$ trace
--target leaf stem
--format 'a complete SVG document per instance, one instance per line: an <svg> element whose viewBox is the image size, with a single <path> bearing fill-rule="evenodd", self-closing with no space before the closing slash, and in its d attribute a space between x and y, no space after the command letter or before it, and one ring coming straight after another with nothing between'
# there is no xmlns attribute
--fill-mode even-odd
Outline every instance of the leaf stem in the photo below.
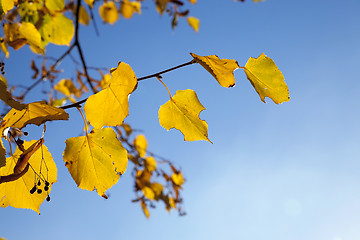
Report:
<svg viewBox="0 0 360 240"><path fill-rule="evenodd" d="M164 82L163 82L159 76L156 76L157 79L164 85L168 92L168 93L171 100L172 98L171 94L168 88Z"/></svg>
<svg viewBox="0 0 360 240"><path fill-rule="evenodd" d="M78 107L76 107L77 109L80 113L83 119L84 123L85 131L87 137L88 135L87 120L86 119L80 108L81 107L76 106Z"/></svg>

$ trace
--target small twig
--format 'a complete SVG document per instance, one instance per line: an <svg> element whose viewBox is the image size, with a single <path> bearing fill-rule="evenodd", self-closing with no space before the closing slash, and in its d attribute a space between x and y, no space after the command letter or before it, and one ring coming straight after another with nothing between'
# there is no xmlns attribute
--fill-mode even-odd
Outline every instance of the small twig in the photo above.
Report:
<svg viewBox="0 0 360 240"><path fill-rule="evenodd" d="M192 60L188 62L162 71L157 73L153 74L138 78L137 80L139 81L155 77L159 77L160 75L177 69L183 67L196 63L198 63L194 60ZM87 100L87 99L88 98L84 99L72 104L60 107L60 108L65 109L76 107L83 103Z"/></svg>

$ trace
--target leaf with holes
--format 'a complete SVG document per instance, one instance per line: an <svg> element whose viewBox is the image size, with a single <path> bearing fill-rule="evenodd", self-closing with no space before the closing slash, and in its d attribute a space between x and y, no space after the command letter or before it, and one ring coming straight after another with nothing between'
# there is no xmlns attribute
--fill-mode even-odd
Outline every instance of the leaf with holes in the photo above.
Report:
<svg viewBox="0 0 360 240"><path fill-rule="evenodd" d="M284 79L282 72L278 68L271 58L267 57L264 53L257 58L250 58L246 64L244 69L248 79L251 83L260 97L261 101L265 102L265 97L269 97L277 104L289 101L289 91Z"/></svg>
<svg viewBox="0 0 360 240"><path fill-rule="evenodd" d="M24 175L15 181L5 182L0 184L0 206L4 208L10 206L17 208L24 208L31 209L40 214L39 207L51 191L51 185L57 181L57 169L52 157L46 146L42 144L42 147L35 152L29 159L30 168ZM0 176L6 176L12 174L18 159L22 152L17 148L13 156L6 159L6 166L0 169ZM26 149L36 142L35 140L28 142L24 142L24 148ZM33 193L29 193L35 185L38 190ZM48 190L45 190L45 180L49 183ZM40 181L40 186L36 184ZM41 179L38 178L40 174Z"/></svg>
<svg viewBox="0 0 360 240"><path fill-rule="evenodd" d="M195 91L189 89L187 90L178 90L174 96L167 102L160 107L159 112L159 117L160 125L169 130L172 128L176 128L182 132L184 136L184 140L188 141L205 140L211 142L208 138L208 132L207 134L208 127L206 121L200 119L199 115L201 111L205 110L205 107L201 104L196 95Z"/></svg>
<svg viewBox="0 0 360 240"><path fill-rule="evenodd" d="M111 78L108 87L99 92L95 94L90 96L86 102L84 108L87 118L91 125L98 129L102 128L104 126L114 126L121 125L123 121L129 112L129 101L128 103L129 94L135 90L137 83L137 79L134 72L129 65L123 62L120 62L117 68L111 70Z"/></svg>
<svg viewBox="0 0 360 240"><path fill-rule="evenodd" d="M228 87L226 88L233 87L235 84L235 78L233 73L237 68L238 70L239 66L236 60L226 59L221 59L217 56L216 55L204 56L200 56L193 53L190 53L192 57L214 77L222 87Z"/></svg>
<svg viewBox="0 0 360 240"><path fill-rule="evenodd" d="M64 161L71 175L79 188L91 191L96 190L99 195L106 198L105 191L112 187L118 181L120 177L125 171L127 167L127 152L118 139L114 130L110 128L105 128L101 129L95 129L86 136L70 138L66 140L66 147L63 156Z"/></svg>

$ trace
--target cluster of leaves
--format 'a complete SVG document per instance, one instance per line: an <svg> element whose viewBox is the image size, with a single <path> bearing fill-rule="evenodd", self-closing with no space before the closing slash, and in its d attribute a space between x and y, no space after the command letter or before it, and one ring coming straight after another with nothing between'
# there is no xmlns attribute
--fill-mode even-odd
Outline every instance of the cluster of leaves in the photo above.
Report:
<svg viewBox="0 0 360 240"><path fill-rule="evenodd" d="M81 0L65 2L64 0L0 0L4 36L1 42L1 48L5 56L9 56L8 46L18 51L26 43L36 54L45 54L45 46L50 43L69 46L68 50L50 65L44 60L40 71L33 60L31 67L34 72L33 78L38 80L17 97L9 86L4 76L0 78L0 99L11 108L0 121L0 206L5 207L29 208L39 213L39 206L45 199L49 201L52 184L56 182L57 169L51 155L44 144L45 126L46 121L68 120L69 116L65 109L77 108L83 117L86 135L67 139L63 157L65 165L79 188L91 191L95 190L100 196L107 198L106 191L116 184L128 167L128 159L132 163L136 198L132 201L139 202L146 216L150 216L148 207L154 207L156 202L163 202L167 210L176 209L183 215L181 192L184 179L180 170L169 161L156 156L148 151L145 136L136 134L124 120L129 112L129 97L137 88L140 81L152 78L158 79L165 87L170 99L159 108L159 123L167 130L174 128L181 131L186 141L208 140L208 124L198 116L205 109L193 89L179 90L173 95L162 80L164 73L193 64L199 64L211 74L222 87L230 88L235 85L234 70L241 68L264 103L267 96L277 104L289 101L289 92L281 72L270 58L263 54L256 58L250 58L244 66L240 66L236 60L221 59L215 55L203 56L191 53L192 59L188 62L154 74L138 78L130 66L124 62L120 62L107 73L97 67L101 79L91 77L84 59L78 35L79 23L88 24L91 18L94 7L94 0L85 0L90 16L83 6ZM125 0L120 2L108 1L100 3L99 14L105 22L112 24L118 20L120 14L125 18L130 18L135 13L140 13L142 1L131 1ZM62 59L70 54L73 49L77 49L82 67L76 70L76 81L69 79L58 79L62 72L57 69ZM171 0L155 0L155 6L160 15L167 11L173 18L173 26L176 18L187 16L189 11L180 11L183 1ZM26 95L35 85L45 81L50 82L49 101L22 103ZM22 140L23 130L28 124L44 125L43 135L40 139L27 142ZM94 93L81 101L78 100L90 91ZM8 141L8 155L2 140ZM197 27L188 19L189 23L197 31ZM73 14L74 20L69 19L68 13ZM57 93L65 96L57 99ZM16 150L12 152L12 145L16 145ZM73 104L64 105L67 100ZM197 1L189 0L193 5Z"/></svg>

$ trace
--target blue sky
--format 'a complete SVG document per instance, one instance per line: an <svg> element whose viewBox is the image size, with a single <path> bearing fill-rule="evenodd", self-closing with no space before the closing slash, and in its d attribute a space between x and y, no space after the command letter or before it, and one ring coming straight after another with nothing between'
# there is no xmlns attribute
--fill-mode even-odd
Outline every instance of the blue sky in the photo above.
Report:
<svg viewBox="0 0 360 240"><path fill-rule="evenodd" d="M152 8L143 10L142 16L135 16L130 20L121 19L113 28L98 22L101 36L97 37L92 28L81 29L82 42L88 65L115 67L120 60L131 65L138 77L153 73L191 60L190 51L200 55L216 54L221 58L236 59L243 67L249 57L257 57L263 52L273 59L284 75L290 90L291 101L277 106L269 99L263 104L241 69L235 71L236 85L233 89L224 89L199 65L193 65L164 75L164 80L173 94L179 89L194 89L206 110L199 115L209 124L209 137L214 144L203 142L184 142L182 134L175 130L167 131L159 125L157 115L159 107L168 100L167 92L156 79L143 81L130 98L130 114L126 121L144 130L151 151L168 158L180 166L187 181L183 193L187 215L180 218L176 212L167 213L160 203L149 219L145 218L139 206L130 202L134 196L132 178L128 171L110 191L110 198L106 201L93 192L84 191L77 188L62 161L62 154L67 138L76 136L82 131L82 120L75 110L69 110L71 122L49 123L45 141L58 167L58 182L53 186L51 202L42 204L40 217L33 211L10 208L0 210L0 235L10 240L25 239L150 239L193 239L300 240L358 240L360 235L360 161L359 152L360 134L359 69L360 45L360 2L356 0L300 1L272 0L256 4L248 0L244 3L231 1L199 0L190 13L201 20L200 30L196 35L183 19L175 30L171 30L170 21L166 16L160 17ZM8 81L15 79L24 84L30 74L29 67L28 49L21 52L11 52L11 58L5 62ZM50 46L49 51L58 56L64 49ZM37 91L29 96L29 101L40 98ZM64 61L63 66L72 70L71 61Z"/></svg>

